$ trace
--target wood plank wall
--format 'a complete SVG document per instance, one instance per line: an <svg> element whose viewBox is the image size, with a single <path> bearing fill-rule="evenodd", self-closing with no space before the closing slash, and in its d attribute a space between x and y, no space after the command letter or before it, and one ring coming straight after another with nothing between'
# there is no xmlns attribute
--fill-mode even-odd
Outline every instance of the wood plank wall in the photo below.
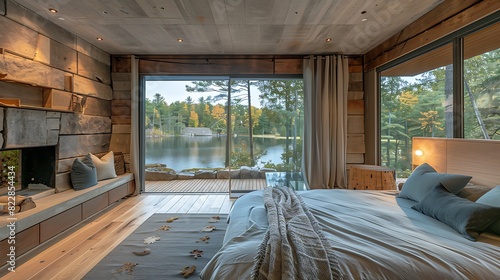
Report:
<svg viewBox="0 0 500 280"><path fill-rule="evenodd" d="M61 112L56 112L50 115L55 116L57 124L51 123L59 128L57 151L56 184L60 186L69 186L69 171L74 158L82 156L90 152L95 153L106 152L110 149L111 129L111 117L112 95L110 68L111 62L109 54L25 8L9 0L7 4L8 14L0 17L0 98L17 98L21 100L21 105L29 105L44 108L44 92L49 91L58 95L54 101L60 102L64 99L70 99L73 94L87 99L84 113L80 114Z"/></svg>
<svg viewBox="0 0 500 280"><path fill-rule="evenodd" d="M147 56L141 58L139 64L139 74L162 75L199 75L256 74L281 74L302 75L302 57L264 56L205 57L191 56ZM365 164L364 110L363 69L363 56L349 57L349 70L350 74L348 94L348 135L347 164ZM112 116L113 131L111 144L112 150L129 152L130 122L130 107L135 105L131 104L130 77L131 67L129 57L123 56L112 56L112 63L113 97Z"/></svg>

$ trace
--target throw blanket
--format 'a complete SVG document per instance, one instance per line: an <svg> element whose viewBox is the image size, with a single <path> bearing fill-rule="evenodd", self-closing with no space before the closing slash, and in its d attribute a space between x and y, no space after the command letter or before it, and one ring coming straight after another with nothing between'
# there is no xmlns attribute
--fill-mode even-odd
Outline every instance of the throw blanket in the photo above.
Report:
<svg viewBox="0 0 500 280"><path fill-rule="evenodd" d="M316 220L302 200L290 187L268 187L264 192L264 201L267 211L269 227L261 244L256 258L252 273L252 279L341 279L339 265L328 241L323 234Z"/></svg>

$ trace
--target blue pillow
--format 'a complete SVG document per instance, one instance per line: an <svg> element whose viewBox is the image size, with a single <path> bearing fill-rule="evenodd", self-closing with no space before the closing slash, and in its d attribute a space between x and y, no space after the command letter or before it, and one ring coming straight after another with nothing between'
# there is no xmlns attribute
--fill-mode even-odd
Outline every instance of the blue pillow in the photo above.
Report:
<svg viewBox="0 0 500 280"><path fill-rule="evenodd" d="M428 193L419 203L415 204L412 208L428 216L436 219L448 225L468 239L474 241L479 237L479 234L483 232L500 217L500 207L495 207L473 202L464 198L459 197L449 192L441 183L433 188Z"/></svg>
<svg viewBox="0 0 500 280"><path fill-rule="evenodd" d="M496 207L500 207L500 185L499 185L489 191L478 199L476 202L477 203L483 204ZM497 216L497 221L487 228L487 231L500 235L500 216Z"/></svg>
<svg viewBox="0 0 500 280"><path fill-rule="evenodd" d="M97 173L96 168L90 156L91 155L86 155L83 160L76 158L73 163L70 175L72 185L75 190L80 190L88 188L93 186L97 184Z"/></svg>
<svg viewBox="0 0 500 280"><path fill-rule="evenodd" d="M418 202L435 186L440 183L451 193L455 194L465 187L472 177L458 174L452 174L438 173L429 164L425 163L416 168L405 182L403 188L399 194L399 197L413 200Z"/></svg>

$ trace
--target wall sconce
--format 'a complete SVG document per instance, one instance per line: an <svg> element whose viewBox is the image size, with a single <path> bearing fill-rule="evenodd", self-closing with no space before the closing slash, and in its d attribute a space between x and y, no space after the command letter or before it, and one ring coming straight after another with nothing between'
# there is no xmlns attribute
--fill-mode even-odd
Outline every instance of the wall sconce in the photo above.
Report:
<svg viewBox="0 0 500 280"><path fill-rule="evenodd" d="M423 155L423 151L421 150L415 150L415 155L420 157L421 156Z"/></svg>

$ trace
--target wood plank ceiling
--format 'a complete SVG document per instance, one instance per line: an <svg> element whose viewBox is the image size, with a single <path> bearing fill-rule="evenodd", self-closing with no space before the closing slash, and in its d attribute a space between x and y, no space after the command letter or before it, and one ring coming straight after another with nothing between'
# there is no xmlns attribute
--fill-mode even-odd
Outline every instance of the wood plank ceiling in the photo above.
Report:
<svg viewBox="0 0 500 280"><path fill-rule="evenodd" d="M327 53L363 54L394 34L442 2L444 0L380 0L376 1L358 0L125 0L50 0L46 1L16 0L15 1L111 54L150 54L193 55L200 54L223 55L262 55L266 54L281 55L318 54ZM49 8L57 9L58 13L50 13ZM97 41L96 37L102 37L103 41ZM177 42L182 37L183 43Z"/></svg>

